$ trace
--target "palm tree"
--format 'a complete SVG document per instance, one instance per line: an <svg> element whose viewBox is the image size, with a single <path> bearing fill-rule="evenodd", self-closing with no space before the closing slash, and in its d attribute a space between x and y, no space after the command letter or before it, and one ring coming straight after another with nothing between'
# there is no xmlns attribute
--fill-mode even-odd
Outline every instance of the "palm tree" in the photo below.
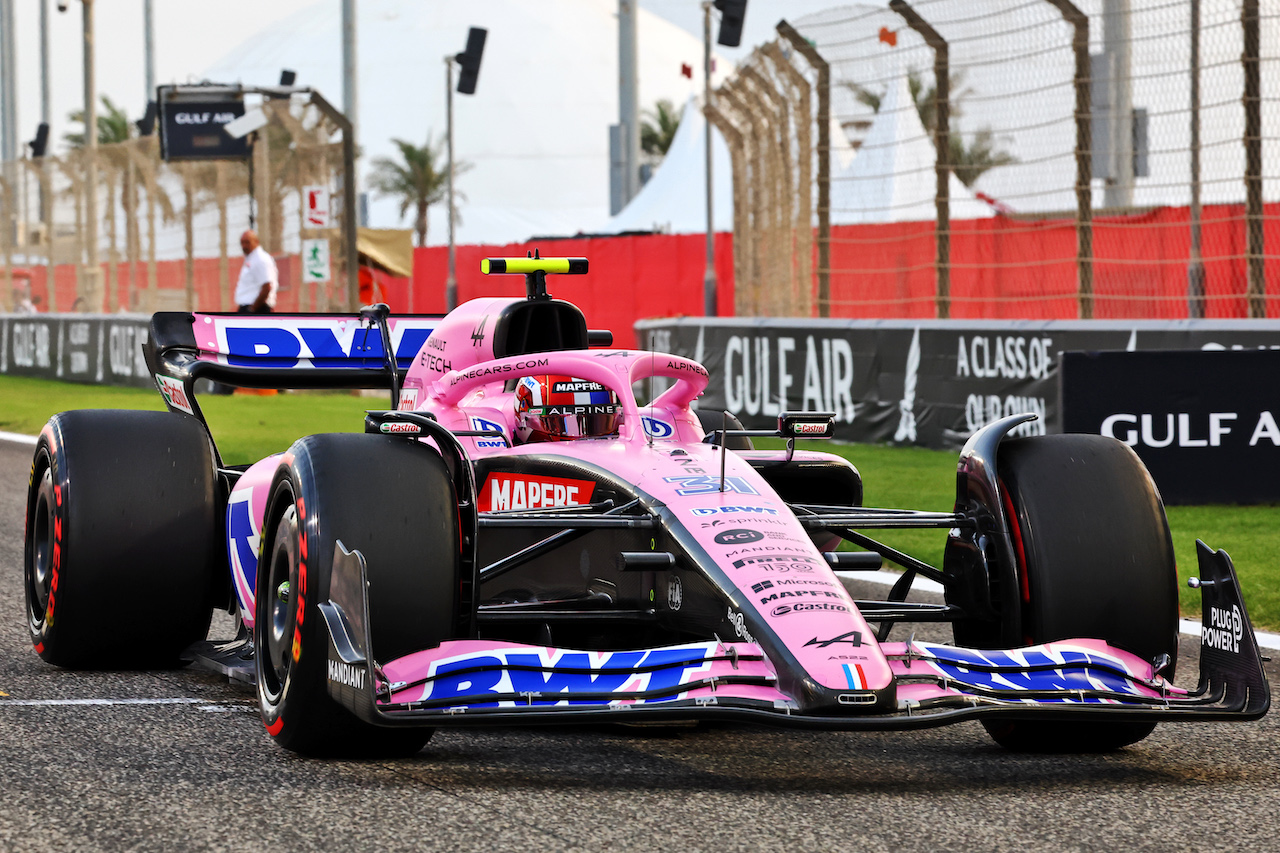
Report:
<svg viewBox="0 0 1280 853"><path fill-rule="evenodd" d="M997 147L994 133L990 127L983 127L974 134L971 142L966 144L956 121L950 134L950 157L953 174L967 187L971 187L980 175L995 167L1020 162L1014 155ZM937 92L936 83L926 88L922 75L914 68L908 71L908 88L922 124L931 137L937 125ZM971 88L963 87L963 71L950 76L951 99L950 118L957 120L963 115L962 104L964 98L974 92ZM884 95L852 82L843 83L860 102L879 112Z"/></svg>
<svg viewBox="0 0 1280 853"><path fill-rule="evenodd" d="M128 152L123 144L129 142L133 136L134 126L123 109L115 104L107 95L101 95L102 112L96 116L99 162L106 167L100 177L108 191L106 201L108 252L106 283L107 311L115 311L119 289L115 281L118 259L118 242L116 209L117 179L124 209L126 228L126 242L130 247L136 244L133 239L136 225L136 192ZM83 132L64 134L64 139L72 149L84 149L86 138ZM85 126L85 115L83 109L70 113L69 121ZM126 295L126 304L132 300L132 268Z"/></svg>
<svg viewBox="0 0 1280 853"><path fill-rule="evenodd" d="M101 100L103 111L96 116L98 144L103 145L125 142L133 136L134 125L129 120L124 110L113 103L108 96L102 95ZM83 130L78 133L65 133L64 140L73 148L82 148L86 142ZM83 109L69 113L69 121L84 126L85 118Z"/></svg>
<svg viewBox="0 0 1280 853"><path fill-rule="evenodd" d="M654 163L660 162L667 152L675 135L680 122L680 118L669 99L663 99L656 102L654 109L645 111L640 128L640 140L642 151L650 157Z"/></svg>
<svg viewBox="0 0 1280 853"><path fill-rule="evenodd" d="M382 196L400 197L400 217L404 216L412 207L415 211L414 228L419 246L426 245L428 226L427 213L429 206L444 200L447 190L447 166L443 161L445 140L434 142L430 133L423 147L401 139L392 140L399 150L400 160L387 157L373 158L369 185ZM471 168L471 164L459 160L454 165L453 173L455 178Z"/></svg>

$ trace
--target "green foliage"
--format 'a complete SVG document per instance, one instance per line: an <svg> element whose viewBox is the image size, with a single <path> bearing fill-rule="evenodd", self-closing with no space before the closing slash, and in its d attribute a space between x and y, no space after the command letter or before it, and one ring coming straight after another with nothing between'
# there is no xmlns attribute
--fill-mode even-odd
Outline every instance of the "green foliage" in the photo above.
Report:
<svg viewBox="0 0 1280 853"><path fill-rule="evenodd" d="M680 116L669 99L662 99L656 102L654 109L645 111L641 119L640 134L640 143L642 151L657 162L665 156L680 124Z"/></svg>
<svg viewBox="0 0 1280 853"><path fill-rule="evenodd" d="M950 125L949 150L952 171L965 186L971 187L978 177L990 169L1019 162L1016 157L998 147L991 127L982 127L966 142L958 121L963 114L963 100L974 91L963 85L964 72L956 72L949 77L950 99ZM911 68L908 72L908 89L923 126L931 136L937 126L937 106L938 102L936 82L927 86L921 73ZM853 82L842 83L850 90L858 101L870 107L876 114L880 110L884 95Z"/></svg>
<svg viewBox="0 0 1280 853"><path fill-rule="evenodd" d="M392 139L399 152L399 159L379 157L372 159L369 186L383 196L399 197L401 204L399 213L402 217L412 208L415 212L415 230L419 245L425 245L427 234L427 211L429 206L444 200L447 192L448 174L444 139L434 142L429 132L425 145L419 146L401 139ZM454 166L454 178L470 169L471 164L459 160ZM455 196L462 196L455 188Z"/></svg>
<svg viewBox="0 0 1280 853"><path fill-rule="evenodd" d="M96 121L98 130L97 141L99 145L108 145L127 141L134 136L134 126L123 109L114 104L108 96L102 94L101 99L102 111L97 114ZM83 129L78 133L65 133L64 139L71 148L82 148L86 144ZM82 109L71 112L68 117L70 122L85 126L85 113Z"/></svg>
<svg viewBox="0 0 1280 853"><path fill-rule="evenodd" d="M351 391L335 392L293 393L275 396L202 396L198 399L226 464L245 464L287 449L294 439L316 432L362 432L364 410L387 408L389 394L372 397L354 395ZM0 375L0 398L6 402L0 409L0 430L35 436L51 415L63 410L102 408L164 411L164 403L157 390L74 384Z"/></svg>

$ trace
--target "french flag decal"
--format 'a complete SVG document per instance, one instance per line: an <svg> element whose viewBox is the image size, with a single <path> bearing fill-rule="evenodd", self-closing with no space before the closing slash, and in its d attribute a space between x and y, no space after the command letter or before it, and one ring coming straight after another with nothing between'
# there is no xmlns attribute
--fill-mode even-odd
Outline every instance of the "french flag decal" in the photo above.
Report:
<svg viewBox="0 0 1280 853"><path fill-rule="evenodd" d="M852 665L846 664L841 665L847 678L849 689L860 690L866 689L867 681L865 674L861 665L857 664Z"/></svg>

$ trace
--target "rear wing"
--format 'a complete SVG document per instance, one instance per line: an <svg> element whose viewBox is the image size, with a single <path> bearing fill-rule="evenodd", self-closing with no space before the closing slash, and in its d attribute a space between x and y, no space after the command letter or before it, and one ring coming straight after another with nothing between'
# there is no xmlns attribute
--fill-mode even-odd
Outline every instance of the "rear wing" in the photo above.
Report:
<svg viewBox="0 0 1280 853"><path fill-rule="evenodd" d="M242 314L159 312L153 315L143 356L169 408L204 419L195 398L195 381L202 378L237 387L291 389L342 388L392 388L392 382L381 330L369 317L355 314ZM398 372L406 371L443 315L399 315L386 320Z"/></svg>

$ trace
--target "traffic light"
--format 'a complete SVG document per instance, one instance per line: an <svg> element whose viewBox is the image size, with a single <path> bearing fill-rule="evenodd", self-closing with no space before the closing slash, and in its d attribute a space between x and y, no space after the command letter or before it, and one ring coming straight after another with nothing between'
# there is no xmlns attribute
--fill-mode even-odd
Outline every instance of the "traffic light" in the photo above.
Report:
<svg viewBox="0 0 1280 853"><path fill-rule="evenodd" d="M717 43L729 47L738 47L741 42L747 4L747 0L715 0L714 6L722 12L722 18L718 36Z"/></svg>
<svg viewBox="0 0 1280 853"><path fill-rule="evenodd" d="M146 110L143 117L135 122L139 135L143 137L150 136L154 131L155 123L157 115L157 102L153 100L148 102Z"/></svg>
<svg viewBox="0 0 1280 853"><path fill-rule="evenodd" d="M28 143L33 158L39 158L44 156L47 148L49 133L49 125L42 121L38 126L37 132L34 139Z"/></svg>
<svg viewBox="0 0 1280 853"><path fill-rule="evenodd" d="M482 28L472 27L469 32L465 51L456 55L456 59L460 66L460 74L457 85L457 92L464 94L475 94L477 80L484 46L488 30Z"/></svg>

